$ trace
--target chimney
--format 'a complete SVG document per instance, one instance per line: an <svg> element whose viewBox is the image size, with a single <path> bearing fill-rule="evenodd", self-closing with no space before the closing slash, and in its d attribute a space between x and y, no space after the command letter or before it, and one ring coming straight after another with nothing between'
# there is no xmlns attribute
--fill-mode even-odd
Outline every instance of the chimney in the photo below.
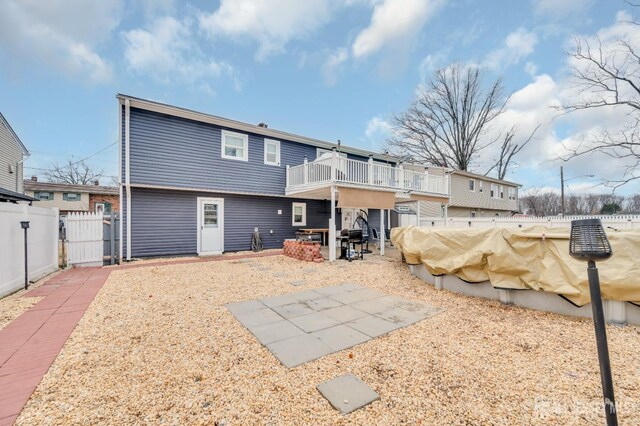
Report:
<svg viewBox="0 0 640 426"><path fill-rule="evenodd" d="M95 180L94 183L95 186L99 186L99 180Z"/></svg>
<svg viewBox="0 0 640 426"><path fill-rule="evenodd" d="M37 176L31 176L31 181L35 182L39 181L38 180Z"/></svg>
<svg viewBox="0 0 640 426"><path fill-rule="evenodd" d="M261 121L258 125L258 127L268 128L268 125L266 123L262 122Z"/></svg>

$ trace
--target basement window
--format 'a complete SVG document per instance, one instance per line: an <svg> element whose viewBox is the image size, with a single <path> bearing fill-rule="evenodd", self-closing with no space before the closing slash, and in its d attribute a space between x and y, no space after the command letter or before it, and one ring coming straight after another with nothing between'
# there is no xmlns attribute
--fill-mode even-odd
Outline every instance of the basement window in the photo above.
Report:
<svg viewBox="0 0 640 426"><path fill-rule="evenodd" d="M292 226L306 226L306 203L292 203Z"/></svg>

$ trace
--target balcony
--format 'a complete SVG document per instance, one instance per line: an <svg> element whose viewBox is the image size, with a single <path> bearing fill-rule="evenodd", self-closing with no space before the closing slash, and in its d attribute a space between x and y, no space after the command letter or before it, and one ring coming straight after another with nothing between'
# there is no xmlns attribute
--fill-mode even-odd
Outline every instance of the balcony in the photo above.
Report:
<svg viewBox="0 0 640 426"><path fill-rule="evenodd" d="M359 187L363 189L391 191L401 194L411 194L449 198L449 175L443 173L443 176L431 175L426 171L422 172L405 169L402 164L398 166L374 163L373 160L361 161L345 158L334 153L322 156L314 161L295 166L287 166L286 177L286 195L293 195L329 187L333 185L340 186Z"/></svg>

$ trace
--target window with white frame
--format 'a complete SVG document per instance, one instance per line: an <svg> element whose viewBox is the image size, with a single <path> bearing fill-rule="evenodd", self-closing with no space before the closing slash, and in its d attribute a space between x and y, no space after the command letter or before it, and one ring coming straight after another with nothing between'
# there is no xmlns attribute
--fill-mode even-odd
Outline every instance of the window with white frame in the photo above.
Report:
<svg viewBox="0 0 640 426"><path fill-rule="evenodd" d="M500 199L504 199L504 187L501 185L499 185L499 197Z"/></svg>
<svg viewBox="0 0 640 426"><path fill-rule="evenodd" d="M516 188L510 187L508 189L508 196L509 200L516 200Z"/></svg>
<svg viewBox="0 0 640 426"><path fill-rule="evenodd" d="M484 181L480 180L478 182L478 190L481 194L483 191L483 182Z"/></svg>
<svg viewBox="0 0 640 426"><path fill-rule="evenodd" d="M292 203L292 226L306 226L306 203Z"/></svg>
<svg viewBox="0 0 640 426"><path fill-rule="evenodd" d="M475 191L475 179L470 179L469 182L469 190L471 191Z"/></svg>
<svg viewBox="0 0 640 426"><path fill-rule="evenodd" d="M248 161L248 135L229 131L223 130L221 140L221 154L222 158L232 159L244 161Z"/></svg>
<svg viewBox="0 0 640 426"><path fill-rule="evenodd" d="M268 139L264 139L264 164L279 166L280 164L280 141L276 140Z"/></svg>
<svg viewBox="0 0 640 426"><path fill-rule="evenodd" d="M491 189L490 194L491 198L499 198L498 189L498 185L494 184L491 184Z"/></svg>

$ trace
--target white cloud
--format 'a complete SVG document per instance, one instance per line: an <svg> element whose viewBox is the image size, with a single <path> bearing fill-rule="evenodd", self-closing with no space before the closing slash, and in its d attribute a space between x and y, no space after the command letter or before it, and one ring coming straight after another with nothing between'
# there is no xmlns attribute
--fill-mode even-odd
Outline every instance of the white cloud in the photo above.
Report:
<svg viewBox="0 0 640 426"><path fill-rule="evenodd" d="M134 29L123 34L126 46L124 55L129 69L141 75L148 75L163 83L177 82L190 84L199 83L199 87L211 94L213 90L208 82L201 81L226 75L234 79L233 68L228 63L207 58L199 47L193 36L192 24L190 20L179 21L171 17L159 18L152 23L148 29Z"/></svg>
<svg viewBox="0 0 640 426"><path fill-rule="evenodd" d="M399 48L410 44L441 3L439 0L385 0L375 6L371 20L370 25L359 33L352 46L353 57L360 58L373 54L385 48Z"/></svg>
<svg viewBox="0 0 640 426"><path fill-rule="evenodd" d="M90 2L79 0L64 0L53 2L34 0L5 0L0 15L0 50L7 50L12 56L25 62L25 66L35 64L53 68L69 76L83 75L94 81L104 81L110 79L112 74L111 65L97 53L96 48L103 42L107 40L113 30L120 22L121 0L109 0ZM15 65L13 61L3 61L5 66Z"/></svg>
<svg viewBox="0 0 640 426"><path fill-rule="evenodd" d="M305 38L327 22L331 14L333 2L321 0L222 0L219 9L209 14L200 14L200 27L214 40L221 36L250 39L258 43L257 60L263 60L271 55L283 52L287 43L292 40Z"/></svg>
<svg viewBox="0 0 640 426"><path fill-rule="evenodd" d="M344 62L348 60L348 52L346 48L339 48L334 51L328 55L328 57L324 63L322 67L322 72L326 85L332 86L336 84L338 77Z"/></svg>
<svg viewBox="0 0 640 426"><path fill-rule="evenodd" d="M506 36L503 46L489 53L481 65L497 71L502 71L509 66L517 63L522 59L530 55L534 50L538 40L536 34L523 28L520 28Z"/></svg>

